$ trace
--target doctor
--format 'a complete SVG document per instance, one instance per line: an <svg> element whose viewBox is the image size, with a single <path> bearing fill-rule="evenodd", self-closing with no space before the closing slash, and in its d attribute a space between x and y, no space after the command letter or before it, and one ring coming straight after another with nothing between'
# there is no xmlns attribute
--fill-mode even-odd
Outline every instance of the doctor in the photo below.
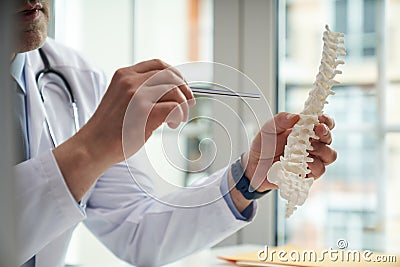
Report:
<svg viewBox="0 0 400 267"><path fill-rule="evenodd" d="M152 191L151 180L138 162L140 158L140 149L155 129L165 122L174 128L187 119L189 107L195 104L193 95L179 73L161 60L151 60L117 70L108 88L104 75L80 57L77 53L46 38L49 15L49 0L20 1L16 12L18 44L12 57L11 72L16 84L17 108L16 114L20 125L23 157L15 167L17 188L16 197L19 218L18 237L20 248L19 263L27 266L54 267L63 265L66 250L74 227L81 221L116 255L126 261L138 266L158 266L178 259L203 248L210 247L249 223L255 215L256 207L254 200L276 187L265 180L255 192L247 191L250 179L265 178L270 159L277 159L281 155L289 132L298 119L298 115L283 113L276 115L272 121L267 121L253 141L250 151L234 164L213 174L190 191L180 190L166 196L162 200L183 203L203 202L207 198L217 200L195 208L180 208L157 201L146 193ZM49 120L55 116L68 116L71 105L70 99L42 97L36 76L45 66L38 47L45 53L52 68L64 76L76 102L79 131L75 132L73 124L66 123L63 119ZM319 125L314 129L321 140L312 142L315 150L311 152L316 161L309 165L315 178L324 174L325 166L336 160L336 153L329 145L331 141L330 129L334 127L333 121L326 116L321 116ZM135 155L128 161L137 183L133 181L126 165L122 148L122 131L123 119L126 112L134 112L135 120L127 124L125 129L130 137L128 156ZM236 187L231 170L243 167L246 171L237 178L244 187ZM162 70L161 78L142 86L146 80ZM277 139L276 147L267 146L271 137ZM56 75L47 74L49 79L61 79ZM133 96L135 101L133 106L127 108Z"/></svg>

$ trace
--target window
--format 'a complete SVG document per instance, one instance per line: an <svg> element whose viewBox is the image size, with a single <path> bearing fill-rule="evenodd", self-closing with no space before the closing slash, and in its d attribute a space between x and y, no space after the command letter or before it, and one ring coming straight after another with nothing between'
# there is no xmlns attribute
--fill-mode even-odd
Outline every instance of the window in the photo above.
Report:
<svg viewBox="0 0 400 267"><path fill-rule="evenodd" d="M121 0L111 3L104 0L88 0L84 1L74 0L56 0L55 5L55 32L54 36L57 41L73 48L104 70L107 76L111 78L116 69L153 58L159 58L173 65L195 60L212 61L213 0L173 0L169 1L157 0ZM94 237L81 223L74 232L66 258L66 263L75 266L128 266L117 258ZM160 135L156 133L147 145L153 156L152 161L159 171L167 171L173 179L172 183L184 186L193 178L186 174L169 169L166 170L159 144L161 139ZM195 157L202 134L207 134L208 128L201 125L201 131L192 131L192 135L188 135L183 138L182 150L189 155ZM207 109L200 100L194 112L204 113ZM163 194L167 189L158 188Z"/></svg>
<svg viewBox="0 0 400 267"><path fill-rule="evenodd" d="M346 44L348 53L348 57L370 57L376 55L376 25L377 3L380 1L374 0L335 0L334 4L335 15L334 13L335 23L335 29L346 34Z"/></svg>
<svg viewBox="0 0 400 267"><path fill-rule="evenodd" d="M297 47L299 51L293 50L285 57L280 58L279 89L280 109L295 112L301 111L303 103L311 86L319 63L322 46L322 34L324 25L329 24L333 30L346 33L345 41L348 54L344 59L346 63L342 68L344 74L337 77L342 85L334 87L336 94L328 99L329 103L324 110L336 120L336 126L333 132L333 147L338 151L338 160L328 167L324 177L314 183L306 203L298 209L290 219L284 221L284 208L279 200L279 219L284 222L284 226L279 225L279 242L315 247L336 248L337 239L346 239L351 249L366 249L382 251L400 252L400 221L395 203L399 202L399 182L398 155L400 140L399 80L400 76L399 68L400 24L397 14L400 7L400 1L348 0L328 1L288 1L280 10L280 17L287 17L283 21L290 24L279 28L288 30L278 34L286 37L286 47L280 46L281 51Z"/></svg>
<svg viewBox="0 0 400 267"><path fill-rule="evenodd" d="M134 63L153 58L159 58L171 65L176 66L193 61L200 61L211 62L213 58L213 0L173 0L169 1L153 0L141 0L135 2L134 23ZM157 130L146 145L146 150L157 173L165 173L163 179L172 178L166 182L173 185L182 186L188 185L195 179L204 175L206 171L199 173L182 171L179 167L186 170L202 169L201 166L194 166L197 162L201 165L201 161L197 161L201 156L200 148L206 151L210 149L210 142L200 142L211 135L210 123L205 120L199 119L191 122L181 131L180 140L184 140L178 146L165 152L165 142L175 142L176 131L170 131L167 127ZM209 115L209 101L203 101L199 98L196 105L191 111L191 117L198 115ZM167 189L162 186L163 182L159 185L156 178L154 182L161 193L166 193ZM183 158L189 158L188 162Z"/></svg>

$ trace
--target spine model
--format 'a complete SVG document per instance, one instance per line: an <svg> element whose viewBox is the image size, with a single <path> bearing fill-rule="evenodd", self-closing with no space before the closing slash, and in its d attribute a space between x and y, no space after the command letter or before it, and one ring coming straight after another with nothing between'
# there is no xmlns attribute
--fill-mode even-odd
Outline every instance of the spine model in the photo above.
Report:
<svg viewBox="0 0 400 267"><path fill-rule="evenodd" d="M267 175L268 181L278 186L280 190L280 196L287 201L286 210L286 218L290 217L297 208L297 206L303 205L308 195L309 191L314 179L306 176L311 172L308 166L308 162L312 162L313 160L307 151L313 149L310 142L310 138L318 139L313 130L315 125L318 124L318 116L323 114L324 105L328 103L326 100L329 95L335 94L331 87L340 83L333 79L338 74L343 73L339 70L336 70L337 65L344 64L344 61L336 59L340 56L346 56L343 39L344 34L336 32L331 32L327 25L323 35L323 41L324 43L321 62L317 76L312 88L310 91L299 120L288 137L287 143L284 150L284 154L279 161L275 162L270 169Z"/></svg>

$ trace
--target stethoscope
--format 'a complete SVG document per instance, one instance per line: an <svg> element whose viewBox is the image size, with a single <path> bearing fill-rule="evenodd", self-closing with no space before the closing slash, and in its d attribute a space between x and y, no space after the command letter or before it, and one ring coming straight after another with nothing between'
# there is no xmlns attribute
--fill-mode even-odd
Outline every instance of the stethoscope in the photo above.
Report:
<svg viewBox="0 0 400 267"><path fill-rule="evenodd" d="M60 71L55 70L51 67L48 59L42 48L39 48L38 50L41 58L44 65L44 68L36 74L36 81L41 99L44 104L45 100L44 87L42 82L47 75L52 74L57 76L63 82L63 86L59 86L61 90L64 90L65 94L69 100L69 102L71 105L72 114L74 122L75 134L79 128L79 123L77 103L70 85L64 75ZM52 129L49 124L47 114L46 115L46 122L49 133L54 147L57 145L54 132L53 133Z"/></svg>

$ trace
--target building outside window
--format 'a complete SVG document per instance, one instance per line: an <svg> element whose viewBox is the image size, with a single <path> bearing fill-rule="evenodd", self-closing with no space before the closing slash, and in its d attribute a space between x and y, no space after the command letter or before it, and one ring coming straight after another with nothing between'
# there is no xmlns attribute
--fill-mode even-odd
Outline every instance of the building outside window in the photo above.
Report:
<svg viewBox="0 0 400 267"><path fill-rule="evenodd" d="M376 55L376 20L378 1L376 0L336 0L334 3L334 20L335 30L342 32L346 34L346 45L348 49L348 57L372 57Z"/></svg>
<svg viewBox="0 0 400 267"><path fill-rule="evenodd" d="M342 84L333 88L337 95L329 96L325 111L336 120L336 126L333 132L333 147L338 151L338 160L327 168L326 174L312 186L309 198L303 206L299 208L291 218L278 225L280 243L290 243L311 247L336 247L337 239L347 239L349 248L399 252L400 230L400 210L393 204L399 202L400 174L399 169L400 121L399 94L400 32L399 13L400 1L392 0L338 0L324 1L310 0L306 1L292 0L280 5L281 28L279 46L281 51L279 80L280 110L300 112L304 101L317 73L322 49L322 34L325 24L329 24L332 30L346 33L345 41L348 54L344 59L346 63L342 68L343 74L336 77ZM284 216L283 204L280 200L280 218Z"/></svg>

